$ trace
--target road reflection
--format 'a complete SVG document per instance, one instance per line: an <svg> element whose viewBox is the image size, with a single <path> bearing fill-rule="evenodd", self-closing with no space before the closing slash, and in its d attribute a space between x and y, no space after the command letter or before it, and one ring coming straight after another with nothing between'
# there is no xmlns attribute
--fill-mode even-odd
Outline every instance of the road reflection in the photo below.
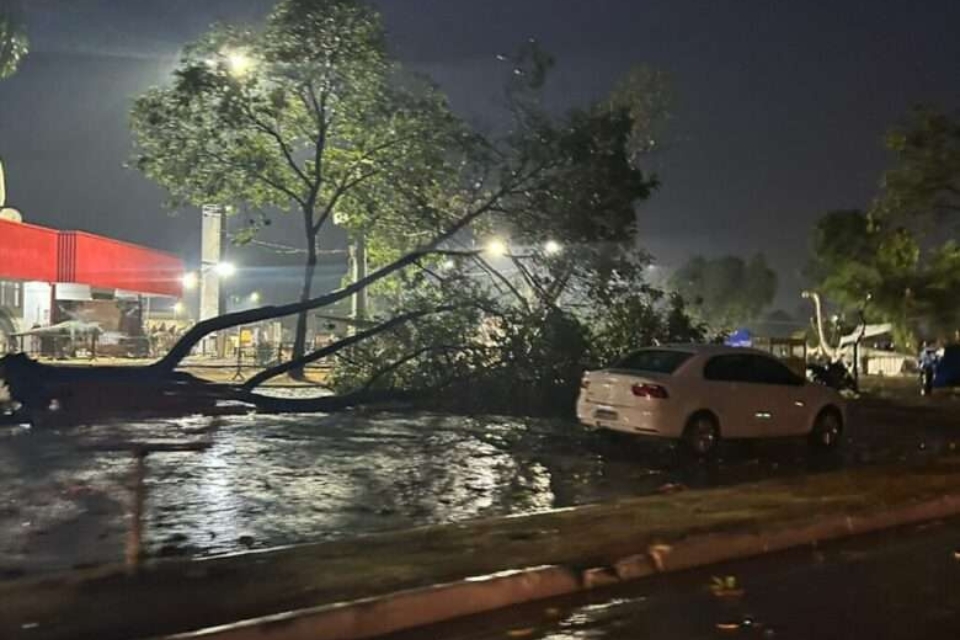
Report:
<svg viewBox="0 0 960 640"><path fill-rule="evenodd" d="M570 422L424 414L355 412L329 416L247 416L88 427L58 433L14 428L0 431L0 579L39 569L60 568L120 559L126 527L132 460L128 452L98 450L141 441L206 441L211 445L203 452L157 453L148 458L146 543L149 556L204 555L337 538L488 516L525 513L639 495L744 482L830 470L847 465L929 457L950 449L953 431L931 426L916 429L907 415L897 416L898 426L882 424L883 412L864 414L842 455L812 456L802 441L728 444L719 459L706 464L683 458L672 447L591 431Z"/></svg>
<svg viewBox="0 0 960 640"><path fill-rule="evenodd" d="M492 640L512 637L533 640L633 640L653 638L664 640L725 639L839 640L869 638L878 640L949 639L960 637L960 611L954 586L960 573L957 551L960 521L956 519L895 530L733 562L659 576L563 598L527 604L389 636L382 640L418 640L422 638L444 638L448 640Z"/></svg>

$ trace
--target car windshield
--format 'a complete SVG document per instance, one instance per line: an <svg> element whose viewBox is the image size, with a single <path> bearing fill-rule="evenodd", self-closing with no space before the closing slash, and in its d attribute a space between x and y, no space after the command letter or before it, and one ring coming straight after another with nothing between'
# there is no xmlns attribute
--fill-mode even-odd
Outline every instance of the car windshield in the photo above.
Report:
<svg viewBox="0 0 960 640"><path fill-rule="evenodd" d="M692 357L693 353L671 350L659 350L652 349L635 352L617 362L613 368L631 370L670 374L677 370L682 364Z"/></svg>

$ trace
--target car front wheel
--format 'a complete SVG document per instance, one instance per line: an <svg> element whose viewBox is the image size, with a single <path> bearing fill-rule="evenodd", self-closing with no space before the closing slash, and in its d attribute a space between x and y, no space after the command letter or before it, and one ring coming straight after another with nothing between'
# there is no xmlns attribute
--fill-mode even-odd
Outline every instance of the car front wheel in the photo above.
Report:
<svg viewBox="0 0 960 640"><path fill-rule="evenodd" d="M809 443L815 448L823 450L835 449L840 443L843 430L843 421L841 415L836 409L830 408L826 408L819 413L815 421L814 425L809 435Z"/></svg>
<svg viewBox="0 0 960 640"><path fill-rule="evenodd" d="M691 417L682 435L682 443L688 452L698 457L706 457L712 454L718 446L720 437L719 426L715 417L709 413L703 412Z"/></svg>

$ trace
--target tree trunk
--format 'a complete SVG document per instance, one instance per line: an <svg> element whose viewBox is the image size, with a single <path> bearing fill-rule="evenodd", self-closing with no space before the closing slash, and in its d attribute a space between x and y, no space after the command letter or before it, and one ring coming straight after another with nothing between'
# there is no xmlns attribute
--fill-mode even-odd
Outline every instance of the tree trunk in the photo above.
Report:
<svg viewBox="0 0 960 640"><path fill-rule="evenodd" d="M826 338L823 320L821 298L818 292L814 291L803 291L803 298L811 299L814 305L817 334L819 342L819 348L822 353L828 357L832 363L838 359L838 351L832 348Z"/></svg>
<svg viewBox="0 0 960 640"><path fill-rule="evenodd" d="M299 300L301 304L310 300L312 295L312 285L316 270L317 260L316 234L313 230L309 217L306 222L308 241L308 258L304 270L304 279ZM291 360L295 362L301 360L306 352L306 335L308 316L308 310L303 310L298 314L297 319L293 349ZM304 367L300 365L293 368L289 373L290 377L299 380L305 380Z"/></svg>

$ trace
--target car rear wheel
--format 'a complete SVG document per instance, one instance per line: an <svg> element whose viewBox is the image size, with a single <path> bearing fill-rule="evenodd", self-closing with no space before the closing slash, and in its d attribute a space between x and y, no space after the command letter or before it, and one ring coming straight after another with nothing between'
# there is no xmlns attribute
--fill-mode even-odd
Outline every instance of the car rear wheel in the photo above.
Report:
<svg viewBox="0 0 960 640"><path fill-rule="evenodd" d="M700 458L710 456L716 449L719 443L720 437L719 425L715 417L711 413L701 412L691 417L682 435L682 442L686 451Z"/></svg>
<svg viewBox="0 0 960 640"><path fill-rule="evenodd" d="M835 408L829 407L820 412L815 420L814 425L809 435L809 442L815 449L828 450L836 448L840 443L843 430L843 420L841 414Z"/></svg>

